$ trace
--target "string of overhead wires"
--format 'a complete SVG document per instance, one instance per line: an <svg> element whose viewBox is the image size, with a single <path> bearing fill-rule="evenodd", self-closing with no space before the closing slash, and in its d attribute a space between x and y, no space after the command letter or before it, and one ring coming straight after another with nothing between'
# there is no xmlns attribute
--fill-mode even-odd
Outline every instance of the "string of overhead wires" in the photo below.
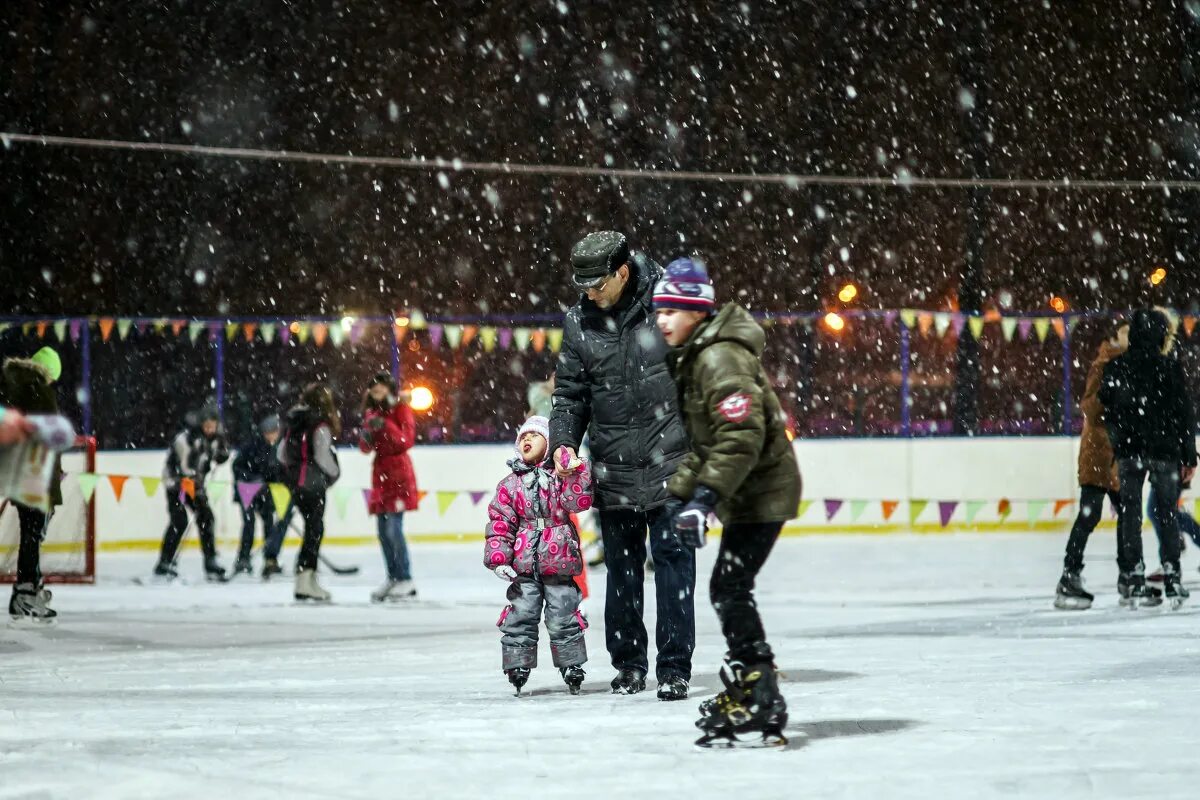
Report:
<svg viewBox="0 0 1200 800"><path fill-rule="evenodd" d="M1142 179L1138 180L1087 179L975 178L927 177L904 174L889 176L870 176L670 170L473 161L439 158L411 158L214 146L161 142L146 142L6 132L0 132L0 144L6 148L21 144L86 149L119 150L203 158L249 159L265 161L331 164L426 171L444 171L531 177L590 177L635 180L682 181L734 184L777 184L795 188L806 186L831 186L921 189L953 189L984 188L999 189L1200 191L1200 180Z"/></svg>

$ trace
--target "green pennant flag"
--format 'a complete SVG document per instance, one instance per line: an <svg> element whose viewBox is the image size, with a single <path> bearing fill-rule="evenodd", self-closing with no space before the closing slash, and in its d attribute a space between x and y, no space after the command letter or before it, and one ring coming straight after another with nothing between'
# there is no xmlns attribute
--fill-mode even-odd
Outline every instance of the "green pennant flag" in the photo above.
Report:
<svg viewBox="0 0 1200 800"><path fill-rule="evenodd" d="M901 309L899 313L900 320L904 324L906 328L911 328L915 326L917 317L917 312L913 309Z"/></svg>
<svg viewBox="0 0 1200 800"><path fill-rule="evenodd" d="M335 322L329 326L329 338L332 344L336 347L340 347L345 339L346 331L342 324Z"/></svg>
<svg viewBox="0 0 1200 800"><path fill-rule="evenodd" d="M1047 506L1048 501L1042 500L1032 501L1027 501L1028 521L1030 525L1035 524L1043 509Z"/></svg>
<svg viewBox="0 0 1200 800"><path fill-rule="evenodd" d="M951 320L951 315L946 312L939 312L934 314L934 322L936 334L940 338L944 336L950 326Z"/></svg>
<svg viewBox="0 0 1200 800"><path fill-rule="evenodd" d="M226 340L230 342L236 337L241 325L235 322L227 322L224 327Z"/></svg>
<svg viewBox="0 0 1200 800"><path fill-rule="evenodd" d="M531 329L527 328L516 328L513 333L514 343L518 351L524 351L529 345L532 333Z"/></svg>
<svg viewBox="0 0 1200 800"><path fill-rule="evenodd" d="M66 342L66 336L67 320L60 320L53 323L53 328L56 338L61 342Z"/></svg>
<svg viewBox="0 0 1200 800"><path fill-rule="evenodd" d="M119 339L122 340L126 339L132 326L132 320L127 318L118 319L116 325Z"/></svg>
<svg viewBox="0 0 1200 800"><path fill-rule="evenodd" d="M909 502L910 520L910 525L915 525L917 520L928 504L928 500L911 499Z"/></svg>
<svg viewBox="0 0 1200 800"><path fill-rule="evenodd" d="M968 326L973 338L978 339L981 337L985 323L984 319L980 316L975 315L968 318Z"/></svg>
<svg viewBox="0 0 1200 800"><path fill-rule="evenodd" d="M864 500L850 500L850 519L851 523L857 522L867 507L868 502Z"/></svg>
<svg viewBox="0 0 1200 800"><path fill-rule="evenodd" d="M1001 326L1004 338L1007 342L1011 342L1018 324L1018 319L1011 317L1006 317L1001 319Z"/></svg>
<svg viewBox="0 0 1200 800"><path fill-rule="evenodd" d="M1194 502L1194 511L1193 516L1200 518L1200 498L1197 498Z"/></svg>
<svg viewBox="0 0 1200 800"><path fill-rule="evenodd" d="M444 339L452 350L458 349L463 337L463 325L444 325Z"/></svg>
<svg viewBox="0 0 1200 800"><path fill-rule="evenodd" d="M339 519L344 519L347 513L350 494L351 490L349 486L341 485L335 485L332 490L334 505L338 515Z"/></svg>
<svg viewBox="0 0 1200 800"><path fill-rule="evenodd" d="M195 343L199 335L204 329L204 322L192 321L188 323L188 332L189 338L192 343Z"/></svg>
<svg viewBox="0 0 1200 800"><path fill-rule="evenodd" d="M263 323L260 327L260 332L264 342L269 344L273 342L275 337L277 327L275 323Z"/></svg>
<svg viewBox="0 0 1200 800"><path fill-rule="evenodd" d="M444 516L450 506L458 496L458 492L448 491L438 491L436 494L439 513L440 516Z"/></svg>
<svg viewBox="0 0 1200 800"><path fill-rule="evenodd" d="M157 491L161 482L161 478L157 477L142 477L140 479L144 492L147 497L152 497Z"/></svg>
<svg viewBox="0 0 1200 800"><path fill-rule="evenodd" d="M969 525L973 523L976 517L985 504L985 501L966 501L965 507L966 519L966 523Z"/></svg>
<svg viewBox="0 0 1200 800"><path fill-rule="evenodd" d="M212 480L206 483L207 494L211 503L216 503L224 494L229 485L227 481Z"/></svg>
<svg viewBox="0 0 1200 800"><path fill-rule="evenodd" d="M287 510L291 495L286 485L279 483L270 483L269 487L275 509L278 517L283 518Z"/></svg>
<svg viewBox="0 0 1200 800"><path fill-rule="evenodd" d="M1040 342L1044 342L1050 328L1050 319L1043 317L1038 317L1033 320L1034 329Z"/></svg>
<svg viewBox="0 0 1200 800"><path fill-rule="evenodd" d="M498 336L497 328L489 326L485 326L480 329L479 337L485 352L492 352L495 348Z"/></svg>
<svg viewBox="0 0 1200 800"><path fill-rule="evenodd" d="M153 321L152 325L154 333L158 335L164 334L168 321L166 318L158 318Z"/></svg>
<svg viewBox="0 0 1200 800"><path fill-rule="evenodd" d="M549 346L552 352L560 352L563 338L563 329L559 328L554 328L547 331L547 337Z"/></svg>
<svg viewBox="0 0 1200 800"><path fill-rule="evenodd" d="M306 343L310 334L310 327L309 323L301 322L296 322L296 336L298 341L302 344Z"/></svg>
<svg viewBox="0 0 1200 800"><path fill-rule="evenodd" d="M85 502L89 502L92 497L99 478L99 476L93 473L80 473L77 477L78 483Z"/></svg>
<svg viewBox="0 0 1200 800"><path fill-rule="evenodd" d="M812 504L813 500L802 500L799 504L797 509L796 516L797 519L803 518L808 509Z"/></svg>

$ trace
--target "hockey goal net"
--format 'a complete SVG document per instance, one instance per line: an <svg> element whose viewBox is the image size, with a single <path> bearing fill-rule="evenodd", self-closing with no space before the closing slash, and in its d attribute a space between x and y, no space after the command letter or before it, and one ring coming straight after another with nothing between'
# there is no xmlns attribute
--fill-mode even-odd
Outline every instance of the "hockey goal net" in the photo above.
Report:
<svg viewBox="0 0 1200 800"><path fill-rule="evenodd" d="M92 437L79 437L74 448L62 454L62 504L53 510L41 549L41 570L47 583L93 583L95 579L95 494L86 500L79 478L83 474L94 476L96 467L96 443ZM0 497L0 584L15 581L19 549L19 514L13 503Z"/></svg>

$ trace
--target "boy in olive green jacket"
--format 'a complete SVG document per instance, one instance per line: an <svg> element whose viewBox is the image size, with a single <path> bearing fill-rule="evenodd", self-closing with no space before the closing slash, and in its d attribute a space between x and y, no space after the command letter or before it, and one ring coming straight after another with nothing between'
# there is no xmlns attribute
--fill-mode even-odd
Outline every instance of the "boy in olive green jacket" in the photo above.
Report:
<svg viewBox="0 0 1200 800"><path fill-rule="evenodd" d="M798 467L785 429L783 412L761 364L765 332L744 308L731 303L716 311L712 284L702 263L680 258L668 266L652 297L659 327L673 351L668 361L678 388L680 407L692 449L668 485L669 492L686 502L673 521L676 532L686 542L698 547L705 543L709 515L715 514L723 525L720 548L709 591L728 646L727 660L721 674L727 690L701 705L697 726L706 733L696 744L731 746L739 742L737 734L760 733L762 743L781 744L787 719L786 705L779 691L773 659L752 594L754 583L786 521L794 517L800 498L801 482Z"/></svg>

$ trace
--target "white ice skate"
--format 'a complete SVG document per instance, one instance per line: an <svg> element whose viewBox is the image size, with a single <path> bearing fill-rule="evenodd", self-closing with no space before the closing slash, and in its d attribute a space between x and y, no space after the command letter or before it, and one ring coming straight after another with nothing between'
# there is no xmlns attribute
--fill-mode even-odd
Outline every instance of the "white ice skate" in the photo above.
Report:
<svg viewBox="0 0 1200 800"><path fill-rule="evenodd" d="M415 598L417 594L417 590L412 580L396 580L388 578L378 589L371 593L371 600L375 603L381 603L387 601L400 601Z"/></svg>
<svg viewBox="0 0 1200 800"><path fill-rule="evenodd" d="M331 594L318 584L315 570L308 569L298 572L296 576L294 594L296 601L311 601L321 603L331 603Z"/></svg>

